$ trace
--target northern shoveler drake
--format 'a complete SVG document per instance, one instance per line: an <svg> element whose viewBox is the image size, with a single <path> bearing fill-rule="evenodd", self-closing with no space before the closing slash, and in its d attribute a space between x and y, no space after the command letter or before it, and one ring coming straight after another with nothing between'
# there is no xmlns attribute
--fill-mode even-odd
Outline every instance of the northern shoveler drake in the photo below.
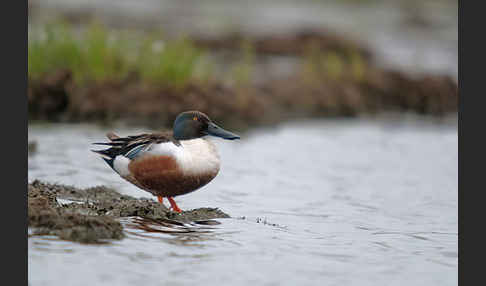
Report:
<svg viewBox="0 0 486 286"><path fill-rule="evenodd" d="M123 178L141 189L151 193L162 203L164 197L168 198L173 210L180 213L180 209L174 201L173 197L189 193L196 190L210 182L218 174L220 167L220 160L215 145L206 139L207 135L219 137L230 140L239 139L239 136L223 129L210 120L208 116L198 111L188 111L179 114L175 120L172 131L123 137L119 137L111 131L107 135L110 142L94 144L111 146L104 150L91 150L101 155L104 161Z"/></svg>

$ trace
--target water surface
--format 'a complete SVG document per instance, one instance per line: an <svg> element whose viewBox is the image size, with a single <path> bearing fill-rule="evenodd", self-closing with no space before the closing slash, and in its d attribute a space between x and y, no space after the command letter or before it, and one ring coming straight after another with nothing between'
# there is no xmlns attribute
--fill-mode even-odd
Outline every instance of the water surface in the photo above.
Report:
<svg viewBox="0 0 486 286"><path fill-rule="evenodd" d="M215 180L199 191L175 199L181 208L218 207L233 217L218 220L221 224L196 228L195 232L181 233L147 232L135 227L136 218L127 218L122 221L126 225L127 238L104 245L86 245L58 240L54 237L29 237L28 242L28 272L30 285L193 285L370 285L456 285L458 264L458 157L457 124L436 123L425 119L408 119L400 117L395 119L325 120L288 123L274 128L260 129L242 136L240 141L215 140L222 158L222 168ZM38 141L38 153L29 157L28 181L36 179L84 187L107 185L123 193L138 197L152 197L117 177L96 154L89 152L91 142L103 140L107 128L91 125L71 125L50 124L29 126L29 139ZM115 128L120 136L149 131L143 128Z"/></svg>

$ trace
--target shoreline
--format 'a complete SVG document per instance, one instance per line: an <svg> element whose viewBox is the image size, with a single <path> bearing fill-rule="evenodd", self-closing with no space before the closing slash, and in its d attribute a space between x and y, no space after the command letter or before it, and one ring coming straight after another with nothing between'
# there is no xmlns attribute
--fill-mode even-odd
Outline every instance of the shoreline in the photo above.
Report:
<svg viewBox="0 0 486 286"><path fill-rule="evenodd" d="M180 214L171 211L164 206L152 200L146 199L138 199L118 193L113 189L101 186L82 189L64 185L47 183L36 180L28 184L28 226L30 230L30 235L54 235L64 240L86 243L102 243L108 240L119 240L125 237L123 225L119 222L119 218L132 217L139 217L149 221L175 225L194 222L203 224L208 220L219 218L229 218L229 215L216 208L201 208L184 211Z"/></svg>

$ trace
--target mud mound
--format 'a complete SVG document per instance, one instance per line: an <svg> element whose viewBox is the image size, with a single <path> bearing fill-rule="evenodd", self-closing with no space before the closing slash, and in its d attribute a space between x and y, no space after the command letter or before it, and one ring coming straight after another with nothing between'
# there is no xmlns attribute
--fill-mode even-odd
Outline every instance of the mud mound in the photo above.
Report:
<svg viewBox="0 0 486 286"><path fill-rule="evenodd" d="M284 108L283 113L293 113L297 112L305 116L356 116L362 114L375 114L383 111L412 112L437 116L443 116L457 111L459 95L457 85L449 76L430 76L419 78L412 78L396 72L389 72L375 71L369 73L365 78L359 81L342 82L324 79L324 78L315 83L307 84L297 77L293 77L283 80L277 80L265 88L266 92L279 95L278 104Z"/></svg>
<svg viewBox="0 0 486 286"><path fill-rule="evenodd" d="M28 80L28 108L29 116L41 120L52 120L54 121L62 119L60 117L67 108L69 104L69 94L71 93L72 81L72 72L69 70L59 70L47 75L40 80Z"/></svg>
<svg viewBox="0 0 486 286"><path fill-rule="evenodd" d="M223 50L236 51L240 49L243 44L250 44L254 49L255 53L260 54L300 56L304 55L311 49L315 49L321 51L331 51L339 54L346 55L351 52L356 53L368 60L371 59L372 53L361 44L355 42L326 30L320 29L302 29L302 30L290 33L271 35L251 36L240 33L231 33L226 35L215 37L195 37L192 39L195 44L200 47L212 50Z"/></svg>
<svg viewBox="0 0 486 286"><path fill-rule="evenodd" d="M303 78L298 75L283 79L270 81L258 86L247 86L231 87L216 83L200 85L192 83L183 88L178 89L167 86L152 86L139 82L106 82L65 90L69 95L69 105L50 109L40 103L47 98L48 91L40 89L32 89L30 103L38 107L32 108L35 112L30 114L31 119L55 118L62 121L83 122L110 122L122 120L130 124L144 124L154 128L171 125L174 119L181 110L199 110L211 115L212 119L232 129L244 129L254 126L274 123L290 119L294 116L309 118L319 116L356 116L360 114L373 114L385 111L408 111L424 114L440 116L457 111L459 94L457 84L449 76L428 76L420 78L413 78L397 72L371 71L361 81L347 80L330 80L323 77L310 84ZM55 98L64 92L50 94ZM57 99L49 99L48 102L53 102Z"/></svg>
<svg viewBox="0 0 486 286"><path fill-rule="evenodd" d="M238 91L222 84L213 82L204 84L191 83L182 88L176 88L169 86L148 85L142 82L131 82L107 82L81 87L72 93L70 106L66 109L65 113L70 120L77 121L89 121L98 120L107 121L122 120L131 123L147 124L159 128L165 125L170 126L177 115L183 110L199 110L211 115L211 118L217 122L228 122L233 126L246 126L258 123L260 115L265 111L265 99L252 94L239 94Z"/></svg>
<svg viewBox="0 0 486 286"><path fill-rule="evenodd" d="M308 30L284 35L247 36L236 34L215 38L194 38L193 42L212 51L224 49L235 53L241 52L241 46L246 40L257 55L280 54L292 56L299 61L287 78L280 77L276 79L263 76L259 83L251 81L239 84L219 78L213 78L206 81L189 80L181 86L176 87L167 82L158 84L144 80L134 71L122 79L115 79L74 83L70 70L60 70L29 81L28 95L29 103L29 119L39 120L79 122L104 122L123 121L130 124L146 125L155 128L171 126L175 117L183 110L199 110L210 115L212 119L231 129L240 130L259 125L271 124L295 118L309 118L323 116L356 116L362 114L372 114L384 111L408 111L439 116L458 111L458 84L449 76L432 75L416 78L395 70L385 70L375 65L371 59L371 53L363 46L325 31Z"/></svg>
<svg viewBox="0 0 486 286"><path fill-rule="evenodd" d="M107 239L120 239L124 237L123 228L117 218L134 216L151 219L170 220L183 223L218 218L226 218L230 216L217 209L206 208L184 211L180 214L170 211L163 205L147 199L138 199L120 194L113 190L102 186L84 189L80 189L69 186L45 183L36 180L28 185L28 225L33 228L33 234L47 234L56 235L62 239L87 243L100 243Z"/></svg>
<svg viewBox="0 0 486 286"><path fill-rule="evenodd" d="M71 209L62 207L57 201L55 191L52 187L44 185L38 182L28 185L28 226L34 228L33 234L45 234L56 235L62 239L87 243L99 243L106 239L120 239L124 237L121 224L111 217L90 215L75 211Z"/></svg>

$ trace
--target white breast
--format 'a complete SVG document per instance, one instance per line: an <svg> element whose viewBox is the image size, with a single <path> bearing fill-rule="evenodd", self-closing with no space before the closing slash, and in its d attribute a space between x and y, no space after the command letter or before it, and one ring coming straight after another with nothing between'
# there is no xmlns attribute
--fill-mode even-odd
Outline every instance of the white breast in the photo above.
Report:
<svg viewBox="0 0 486 286"><path fill-rule="evenodd" d="M150 149L145 153L148 155L165 155L174 157L184 173L190 175L207 174L208 172L217 173L220 167L220 158L213 143L207 140L200 138L187 140L180 140L181 146L177 146L171 142L156 144L152 145Z"/></svg>
<svg viewBox="0 0 486 286"><path fill-rule="evenodd" d="M218 173L220 166L220 159L215 147L213 143L205 139L197 138L198 139L186 140L180 141L182 145L183 150L182 155L178 160L181 164L183 170L189 174L199 174L211 172Z"/></svg>

